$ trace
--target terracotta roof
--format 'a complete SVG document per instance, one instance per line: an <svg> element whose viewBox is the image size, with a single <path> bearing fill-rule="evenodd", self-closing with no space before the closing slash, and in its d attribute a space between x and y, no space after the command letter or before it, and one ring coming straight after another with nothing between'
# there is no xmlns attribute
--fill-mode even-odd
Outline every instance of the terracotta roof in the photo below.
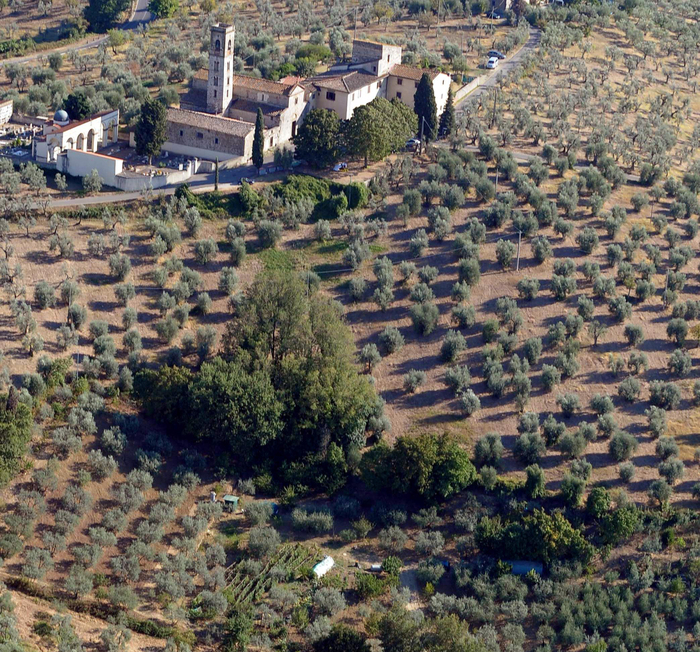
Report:
<svg viewBox="0 0 700 652"><path fill-rule="evenodd" d="M325 75L320 75L309 80L316 86L323 88L345 92L352 92L365 87L383 78L361 71L353 71L338 73L333 73Z"/></svg>
<svg viewBox="0 0 700 652"><path fill-rule="evenodd" d="M113 113L118 113L118 109L110 110L97 113L83 120L79 121L72 121L64 126L60 126L50 133L52 134L63 133L84 124ZM53 121L47 123L53 125Z"/></svg>
<svg viewBox="0 0 700 652"><path fill-rule="evenodd" d="M235 136L244 137L254 129L254 124L243 121L199 112L173 108L167 109L167 118L170 123L199 128L213 132L231 135Z"/></svg>
<svg viewBox="0 0 700 652"><path fill-rule="evenodd" d="M419 81L424 73L427 73L431 80L434 80L441 72L431 69L426 69L400 64L396 64L391 69L389 73L390 75L412 80Z"/></svg>
<svg viewBox="0 0 700 652"><path fill-rule="evenodd" d="M231 109L235 109L246 112L257 113L257 109L260 108L264 115L273 115L281 112L285 109L264 103L251 101L244 98L237 98L231 104Z"/></svg>
<svg viewBox="0 0 700 652"><path fill-rule="evenodd" d="M261 78L252 77L241 75L232 75L232 82L235 88L236 85L272 94L289 95L299 85L295 83L287 83L277 82Z"/></svg>

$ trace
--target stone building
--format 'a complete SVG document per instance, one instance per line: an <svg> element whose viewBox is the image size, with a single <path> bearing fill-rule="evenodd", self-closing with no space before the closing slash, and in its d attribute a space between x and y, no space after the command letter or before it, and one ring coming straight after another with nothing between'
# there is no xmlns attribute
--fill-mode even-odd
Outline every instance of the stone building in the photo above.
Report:
<svg viewBox="0 0 700 652"><path fill-rule="evenodd" d="M355 109L379 97L397 99L412 108L415 91L423 73L428 72L432 81L439 114L444 110L451 81L448 74L401 65L402 47L366 40L354 40L351 61L334 66L327 72L308 79L286 78L278 82L233 73L235 30L231 25L215 24L210 30L209 70L198 72L193 79L189 92L181 98L179 109L168 108L167 140L162 149L175 153L211 160L217 159L228 167L248 163L252 155L252 144L258 109L262 111L265 125L264 140L266 151L293 139L306 113L313 107L333 110L343 120L350 119Z"/></svg>

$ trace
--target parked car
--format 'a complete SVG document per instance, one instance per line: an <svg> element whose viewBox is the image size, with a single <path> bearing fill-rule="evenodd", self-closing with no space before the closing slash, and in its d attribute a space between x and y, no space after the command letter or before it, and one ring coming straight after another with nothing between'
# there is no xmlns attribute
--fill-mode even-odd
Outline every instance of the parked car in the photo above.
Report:
<svg viewBox="0 0 700 652"><path fill-rule="evenodd" d="M494 57L499 59L500 60L504 60L506 57L506 55L499 51L494 50L490 50L487 54L488 58L492 58Z"/></svg>
<svg viewBox="0 0 700 652"><path fill-rule="evenodd" d="M493 69L497 68L499 63L499 59L496 57L490 57L486 65L487 69Z"/></svg>
<svg viewBox="0 0 700 652"><path fill-rule="evenodd" d="M406 148L409 149L415 149L419 147L420 145L421 140L417 138L413 138L406 141Z"/></svg>
<svg viewBox="0 0 700 652"><path fill-rule="evenodd" d="M250 185L253 185L255 182L255 180L251 178L244 177L242 178L241 179L241 183L246 183Z"/></svg>
<svg viewBox="0 0 700 652"><path fill-rule="evenodd" d="M341 163L337 163L333 168L333 171L340 171L348 168L347 163L343 162L339 162Z"/></svg>

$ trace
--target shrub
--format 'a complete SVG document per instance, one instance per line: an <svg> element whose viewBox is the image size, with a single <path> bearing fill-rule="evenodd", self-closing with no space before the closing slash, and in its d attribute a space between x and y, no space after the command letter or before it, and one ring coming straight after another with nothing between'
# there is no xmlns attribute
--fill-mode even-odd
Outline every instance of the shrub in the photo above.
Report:
<svg viewBox="0 0 700 652"><path fill-rule="evenodd" d="M668 361L668 368L671 374L678 377L684 377L688 375L692 368L692 359L689 353L681 349L675 349L672 353Z"/></svg>
<svg viewBox="0 0 700 652"><path fill-rule="evenodd" d="M618 395L625 400L629 402L634 402L639 397L641 390L641 383L635 378L631 376L621 382L618 386Z"/></svg>
<svg viewBox="0 0 700 652"><path fill-rule="evenodd" d="M587 444L586 439L577 431L566 433L560 438L559 447L564 454L571 458L576 458L581 456L585 451Z"/></svg>
<svg viewBox="0 0 700 652"><path fill-rule="evenodd" d="M479 399L471 389L467 389L459 396L461 410L465 413L466 416L470 416L480 409L481 405Z"/></svg>
<svg viewBox="0 0 700 652"><path fill-rule="evenodd" d="M347 605L342 593L338 589L330 587L327 587L318 589L313 595L313 601L315 606L319 613L328 616L333 616L345 609Z"/></svg>
<svg viewBox="0 0 700 652"><path fill-rule="evenodd" d="M409 393L413 393L426 382L427 378L425 372L413 369L403 376L403 382L404 390Z"/></svg>
<svg viewBox="0 0 700 652"><path fill-rule="evenodd" d="M524 433L517 438L514 448L514 454L522 463L530 465L538 463L541 457L546 451L545 441L539 433Z"/></svg>
<svg viewBox="0 0 700 652"><path fill-rule="evenodd" d="M578 245L582 252L587 255L592 253L598 246L599 242L598 236L595 230L589 227L585 227L578 235L576 239Z"/></svg>
<svg viewBox="0 0 700 652"><path fill-rule="evenodd" d="M554 366L545 364L542 368L542 381L544 386L547 391L551 391L555 386L561 383L562 374L558 368Z"/></svg>
<svg viewBox="0 0 700 652"><path fill-rule="evenodd" d="M679 447L675 440L671 436L666 436L659 439L656 444L656 454L664 460L668 459L679 454Z"/></svg>
<svg viewBox="0 0 700 652"><path fill-rule="evenodd" d="M609 444L609 453L616 461L621 462L630 459L638 447L638 443L634 436L624 431L617 431L611 438Z"/></svg>
<svg viewBox="0 0 700 652"><path fill-rule="evenodd" d="M248 548L252 555L257 558L267 557L274 553L280 544L280 537L276 530L271 527L258 526L251 529L249 535ZM294 522L295 529L299 528L298 524Z"/></svg>
<svg viewBox="0 0 700 652"><path fill-rule="evenodd" d="M474 457L475 465L479 467L487 465L494 467L498 466L502 457L504 449L500 436L496 433L487 433L478 440L475 446L474 453Z"/></svg>
<svg viewBox="0 0 700 652"><path fill-rule="evenodd" d="M544 497L546 491L545 488L545 476L543 470L536 464L528 466L525 470L526 474L525 493L532 499L538 499Z"/></svg>
<svg viewBox="0 0 700 652"><path fill-rule="evenodd" d="M513 259L516 252L516 245L510 241L500 239L497 243L496 248L496 256L499 263L503 269L509 269L512 265Z"/></svg>
<svg viewBox="0 0 700 652"><path fill-rule="evenodd" d="M129 258L126 255L114 253L109 258L109 263L110 275L122 282L128 275L131 269L131 263Z"/></svg>
<svg viewBox="0 0 700 652"><path fill-rule="evenodd" d="M671 486L683 477L685 472L684 464L678 457L672 456L661 462L658 468L659 473L666 481Z"/></svg>
<svg viewBox="0 0 700 652"><path fill-rule="evenodd" d="M282 236L282 225L278 222L274 220L261 220L258 225L258 237L260 241L260 245L263 249L275 247L281 238Z"/></svg>
<svg viewBox="0 0 700 652"><path fill-rule="evenodd" d="M676 318L670 320L667 326L667 336L674 342L677 347L682 347L685 342L689 328L685 319L680 318Z"/></svg>
<svg viewBox="0 0 700 652"><path fill-rule="evenodd" d="M444 361L453 362L459 354L466 349L466 341L463 335L457 331L449 330L445 336L441 348L441 356Z"/></svg>
<svg viewBox="0 0 700 652"><path fill-rule="evenodd" d="M658 381L652 381L650 384L650 404L669 410L673 410L677 408L680 402L681 394L680 389L674 383Z"/></svg>
<svg viewBox="0 0 700 652"><path fill-rule="evenodd" d="M570 418L580 407L580 402L578 396L572 393L566 393L568 394L561 395L557 397L557 402L565 418Z"/></svg>
<svg viewBox="0 0 700 652"><path fill-rule="evenodd" d="M445 383L456 393L458 393L468 389L471 382L471 375L467 365L455 365L447 369L445 373Z"/></svg>
<svg viewBox="0 0 700 652"><path fill-rule="evenodd" d="M548 239L544 236L538 236L531 241L531 246L534 258L540 264L552 257L553 251Z"/></svg>
<svg viewBox="0 0 700 652"><path fill-rule="evenodd" d="M530 338L523 343L523 355L530 365L535 365L538 361L542 353L543 347L541 338Z"/></svg>
<svg viewBox="0 0 700 652"><path fill-rule="evenodd" d="M609 300L608 305L609 312L614 316L617 321L622 322L630 318L632 313L632 305L623 297L614 297Z"/></svg>
<svg viewBox="0 0 700 652"><path fill-rule="evenodd" d="M672 487L664 480L659 479L652 482L648 491L649 499L656 501L661 506L668 502L672 494Z"/></svg>
<svg viewBox="0 0 700 652"><path fill-rule="evenodd" d="M562 480L560 489L562 496L567 504L571 507L576 508L581 504L585 487L585 480L570 474L566 474Z"/></svg>
<svg viewBox="0 0 700 652"><path fill-rule="evenodd" d="M628 342L630 346L637 347L644 339L644 335L641 326L632 324L625 325L624 335Z"/></svg>
<svg viewBox="0 0 700 652"><path fill-rule="evenodd" d="M540 289L540 284L539 280L530 278L522 278L517 285L517 289L521 298L530 301L535 299Z"/></svg>
<svg viewBox="0 0 700 652"><path fill-rule="evenodd" d="M410 312L414 327L419 334L426 336L430 334L436 327L439 316L439 311L436 305L430 302L419 304L411 307Z"/></svg>
<svg viewBox="0 0 700 652"><path fill-rule="evenodd" d="M386 354L391 354L400 350L403 346L405 342L404 338L398 328L391 326L386 326L385 328L379 336L379 342Z"/></svg>
<svg viewBox="0 0 700 652"><path fill-rule="evenodd" d="M299 508L295 508L292 513L292 527L296 530L318 534L331 531L333 527L333 518L331 513L326 511L307 511Z"/></svg>
<svg viewBox="0 0 700 652"><path fill-rule="evenodd" d="M636 469L632 462L625 462L620 464L618 468L618 472L621 480L625 483L631 482L634 477Z"/></svg>
<svg viewBox="0 0 700 652"><path fill-rule="evenodd" d="M460 328L472 328L476 322L476 312L474 307L470 305L459 305L454 307L453 306L451 313L453 322Z"/></svg>

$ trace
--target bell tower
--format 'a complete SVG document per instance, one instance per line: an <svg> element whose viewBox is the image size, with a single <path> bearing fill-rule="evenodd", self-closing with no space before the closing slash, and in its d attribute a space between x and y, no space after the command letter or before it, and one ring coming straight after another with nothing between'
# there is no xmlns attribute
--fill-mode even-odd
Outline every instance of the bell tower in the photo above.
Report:
<svg viewBox="0 0 700 652"><path fill-rule="evenodd" d="M207 112L217 114L224 114L228 109L232 101L233 87L232 80L233 70L235 26L216 23L211 27L210 40L209 63L207 90Z"/></svg>

